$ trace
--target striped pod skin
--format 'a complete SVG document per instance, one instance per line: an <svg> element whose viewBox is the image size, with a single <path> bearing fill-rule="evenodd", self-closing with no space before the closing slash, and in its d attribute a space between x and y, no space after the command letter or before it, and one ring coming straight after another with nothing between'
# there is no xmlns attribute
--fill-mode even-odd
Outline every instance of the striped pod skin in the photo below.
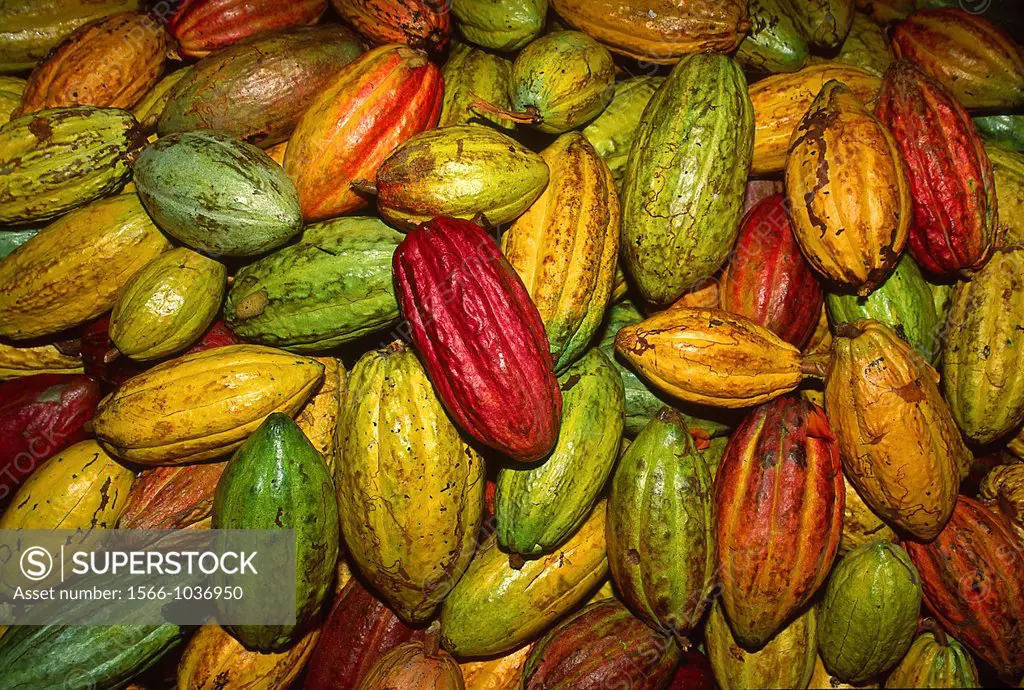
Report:
<svg viewBox="0 0 1024 690"><path fill-rule="evenodd" d="M249 36L273 30L316 23L327 7L327 0L292 0L288 2L277 0L184 0L168 23L168 28L178 43L178 53L188 57L203 57L216 50L229 45Z"/></svg>
<svg viewBox="0 0 1024 690"><path fill-rule="evenodd" d="M933 619L925 619L920 626L926 628L913 642L907 653L886 679L885 688L975 688L980 687L976 665L970 653L956 640L946 635Z"/></svg>
<svg viewBox="0 0 1024 690"><path fill-rule="evenodd" d="M736 639L752 649L763 645L796 615L810 600L825 581L838 548L841 533L845 496L838 444L822 409L793 393L777 399L752 411L731 437L715 481L714 512L722 601Z"/></svg>
<svg viewBox="0 0 1024 690"><path fill-rule="evenodd" d="M452 25L449 9L451 3L440 0L332 0L332 5L341 17L361 34L377 44L400 43L435 54L442 52L447 46L451 35Z"/></svg>

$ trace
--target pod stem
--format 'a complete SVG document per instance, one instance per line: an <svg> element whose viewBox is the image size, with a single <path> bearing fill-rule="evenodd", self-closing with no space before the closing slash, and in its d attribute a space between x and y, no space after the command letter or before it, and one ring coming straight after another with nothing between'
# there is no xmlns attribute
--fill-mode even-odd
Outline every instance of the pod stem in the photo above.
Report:
<svg viewBox="0 0 1024 690"><path fill-rule="evenodd" d="M826 375L831 358L831 353L825 353L821 354L805 355L800 362L800 370L805 376L818 379L824 379Z"/></svg>
<svg viewBox="0 0 1024 690"><path fill-rule="evenodd" d="M850 323L841 323L837 325L836 324L834 332L835 336L845 338L850 338L850 339L858 337L863 334L863 331Z"/></svg>
<svg viewBox="0 0 1024 690"><path fill-rule="evenodd" d="M517 553L510 553L508 561L511 568L518 571L525 565L526 560L521 554Z"/></svg>
<svg viewBox="0 0 1024 690"><path fill-rule="evenodd" d="M351 188L361 193L374 196L378 195L378 187L374 182L367 180L355 180L350 183Z"/></svg>
<svg viewBox="0 0 1024 690"><path fill-rule="evenodd" d="M104 354L103 359L103 363L107 365L111 364L121 357L122 353L115 347L113 347Z"/></svg>
<svg viewBox="0 0 1024 690"><path fill-rule="evenodd" d="M688 652L693 645L687 636L682 635L675 631L672 634L677 645L682 652Z"/></svg>
<svg viewBox="0 0 1024 690"><path fill-rule="evenodd" d="M438 653L440 646L440 622L435 620L425 631L423 643L424 647L424 651L427 656L433 657Z"/></svg>
<svg viewBox="0 0 1024 690"><path fill-rule="evenodd" d="M473 110L505 120L521 124L536 125L542 123L544 119L539 110L534 106L526 106L525 110L521 112L511 111L500 108L478 97L474 96L474 100L468 105L469 109Z"/></svg>
<svg viewBox="0 0 1024 690"><path fill-rule="evenodd" d="M918 630L919 632L924 631L931 632L934 636L937 642L943 647L948 646L948 641L946 633L938 623L933 618L925 618L919 623Z"/></svg>

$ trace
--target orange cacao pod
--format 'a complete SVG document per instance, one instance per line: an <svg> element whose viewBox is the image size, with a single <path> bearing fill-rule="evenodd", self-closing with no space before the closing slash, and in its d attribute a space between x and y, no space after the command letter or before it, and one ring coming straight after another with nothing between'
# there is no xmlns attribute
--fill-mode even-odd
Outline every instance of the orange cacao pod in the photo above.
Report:
<svg viewBox="0 0 1024 690"><path fill-rule="evenodd" d="M188 57L203 57L216 50L253 35L276 29L315 24L327 8L327 0L290 0L286 3L279 0L182 0L168 24L168 28L178 43L178 53Z"/></svg>
<svg viewBox="0 0 1024 690"><path fill-rule="evenodd" d="M197 528L209 528L212 518L214 493L227 462L158 467L142 471L133 484L118 523L118 529L151 529L155 530Z"/></svg>
<svg viewBox="0 0 1024 690"><path fill-rule="evenodd" d="M377 44L400 43L432 53L440 53L447 47L451 32L450 3L445 0L330 0L337 13L361 34Z"/></svg>

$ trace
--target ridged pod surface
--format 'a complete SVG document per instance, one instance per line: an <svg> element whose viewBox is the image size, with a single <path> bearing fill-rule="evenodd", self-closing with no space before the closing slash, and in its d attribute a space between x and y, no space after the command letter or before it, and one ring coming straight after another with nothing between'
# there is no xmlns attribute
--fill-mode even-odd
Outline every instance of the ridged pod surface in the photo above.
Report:
<svg viewBox="0 0 1024 690"><path fill-rule="evenodd" d="M642 322L621 328L616 335L615 348L641 375L659 389L686 402L729 408L740 408L760 404L796 388L804 377L801 353L767 329L746 318L717 309L680 307L657 313Z"/></svg>
<svg viewBox="0 0 1024 690"><path fill-rule="evenodd" d="M586 126L582 131L600 157L608 166L615 181L621 180L624 174L630 148L635 137L645 107L663 81L662 77L644 75L633 77L617 82L612 100L600 115Z"/></svg>
<svg viewBox="0 0 1024 690"><path fill-rule="evenodd" d="M712 477L679 412L665 407L640 433L619 460L612 482L608 501L607 534L608 562L619 596L637 616L653 628L681 638L692 634L704 614L716 576L714 568L716 549L712 512Z"/></svg>
<svg viewBox="0 0 1024 690"><path fill-rule="evenodd" d="M837 331L826 387L826 407L831 425L839 441L845 477L852 482L868 506L883 519L922 540L932 539L940 532L952 512L961 477L967 473L971 460L951 413L938 388L938 375L913 349L880 322L862 321Z"/></svg>
<svg viewBox="0 0 1024 690"><path fill-rule="evenodd" d="M346 384L346 373L341 360L333 357L318 356L313 358L324 366L323 380L295 417L295 421L310 442L323 456L333 476L336 467L337 451L337 435L341 404Z"/></svg>
<svg viewBox="0 0 1024 690"><path fill-rule="evenodd" d="M808 59L808 46L805 38L798 29L790 8L785 0L751 0L748 7L751 27L748 35L744 38L737 51L736 60L747 69L763 73L790 72L796 71L805 65Z"/></svg>
<svg viewBox="0 0 1024 690"><path fill-rule="evenodd" d="M858 67L881 78L888 69L893 59L892 52L882 27L862 12L854 13L850 30L835 60Z"/></svg>
<svg viewBox="0 0 1024 690"><path fill-rule="evenodd" d="M176 466L159 467L143 470L135 480L117 524L119 529L201 529L209 527L212 519L214 491L227 463L219 462Z"/></svg>
<svg viewBox="0 0 1024 690"><path fill-rule="evenodd" d="M844 483L845 493L844 513L842 524L842 531L839 546L839 553L843 554L866 543L880 541L896 542L898 538L895 532L879 517L869 508L860 496L852 482L847 479Z"/></svg>
<svg viewBox="0 0 1024 690"><path fill-rule="evenodd" d="M133 116L124 110L81 106L48 110L15 119L0 128L0 165L6 172L0 179L0 224L39 222L58 217L75 208L117 191L131 174L131 166L146 140Z"/></svg>
<svg viewBox="0 0 1024 690"><path fill-rule="evenodd" d="M632 145L622 185L622 242L624 262L643 298L659 304L669 303L720 267L735 241L738 232L753 136L753 113L740 66L726 56L700 54L682 59L648 102Z"/></svg>
<svg viewBox="0 0 1024 690"><path fill-rule="evenodd" d="M875 679L895 666L908 650L915 632L921 603L921 578L907 554L900 546L886 542L873 542L849 551L834 567L819 608L818 625L818 647L826 668L841 679L855 684Z"/></svg>
<svg viewBox="0 0 1024 690"><path fill-rule="evenodd" d="M491 659L485 659L459 663L462 674L466 690L521 690L523 667L533 647L528 644L513 652Z"/></svg>
<svg viewBox="0 0 1024 690"><path fill-rule="evenodd" d="M95 202L52 223L0 263L0 335L19 340L52 334L83 323L100 315L114 306L119 292L143 267L171 248L169 241L154 225L135 195L120 195Z"/></svg>
<svg viewBox="0 0 1024 690"><path fill-rule="evenodd" d="M404 690L463 690L464 684L458 663L444 650L438 648L435 637L432 641L429 636L427 640L415 640L403 643L380 658L359 684L358 690L390 690L400 688Z"/></svg>
<svg viewBox="0 0 1024 690"><path fill-rule="evenodd" d="M932 273L947 278L970 274L985 264L991 254L997 230L997 203L991 165L969 116L950 91L905 60L898 60L884 78L877 109L878 116L891 132L904 160L913 203L914 220L909 239L910 252L921 266Z"/></svg>
<svg viewBox="0 0 1024 690"><path fill-rule="evenodd" d="M610 299L619 247L620 209L611 174L583 133L573 132L562 135L540 154L550 172L548 185L542 194L502 236L502 249L509 262L522 279L544 322L556 370L562 371L580 357L590 343L603 317Z"/></svg>
<svg viewBox="0 0 1024 690"><path fill-rule="evenodd" d="M570 539L550 555L527 561L518 570L510 566L508 554L500 549L494 535L481 545L462 578L442 604L440 617L442 645L460 657L481 657L504 653L536 639L552 624L587 599L608 575L605 544L606 508L604 501L596 505L590 516Z"/></svg>
<svg viewBox="0 0 1024 690"><path fill-rule="evenodd" d="M553 447L558 435L562 403L542 320L519 277L501 254L497 243L473 222L440 217L411 231L396 251L393 262L396 290L402 315L408 320L411 339L439 396L456 423L473 438L520 461L535 461L545 456Z"/></svg>
<svg viewBox="0 0 1024 690"><path fill-rule="evenodd" d="M94 431L105 446L121 458L145 465L181 464L214 458L232 453L274 411L296 414L322 377L323 365L311 359L257 345L233 345L181 356L158 365L132 378L103 400L94 419Z"/></svg>
<svg viewBox="0 0 1024 690"><path fill-rule="evenodd" d="M323 351L388 327L396 322L399 315L393 287L391 260L403 236L375 218L345 217L307 226L299 241L237 270L224 307L225 319L234 332L246 339L298 352Z"/></svg>
<svg viewBox="0 0 1024 690"><path fill-rule="evenodd" d="M1006 517L1022 544L1024 541L1024 463L1017 462L1013 464L995 467L986 474L980 485L979 498L988 508ZM1019 444L1016 450L1011 447L1011 452L1019 453Z"/></svg>
<svg viewBox="0 0 1024 690"><path fill-rule="evenodd" d="M140 123L150 121L152 117L158 120L169 99L175 85L191 72L192 66L184 66L168 73L153 86L136 104L131 111Z"/></svg>
<svg viewBox="0 0 1024 690"><path fill-rule="evenodd" d="M439 0L331 0L332 5L341 17L361 34L377 44L400 43L432 53L440 53L447 47L451 32L450 4Z"/></svg>
<svg viewBox="0 0 1024 690"><path fill-rule="evenodd" d="M961 495L948 525L930 544L904 543L921 576L926 604L945 629L951 632L979 658L988 664L1007 682L1017 682L1024 671L1024 548L1003 516L994 513L974 499Z"/></svg>
<svg viewBox="0 0 1024 690"><path fill-rule="evenodd" d="M84 370L80 355L65 354L51 344L27 346L17 346L0 341L0 381L36 374L81 374Z"/></svg>
<svg viewBox="0 0 1024 690"><path fill-rule="evenodd" d="M244 41L197 63L171 91L159 116L158 131L161 136L177 132L205 129L227 132L265 149L287 139L306 110L324 87L333 81L338 71L362 53L362 43L353 33L334 24L315 27L299 27L276 32Z"/></svg>
<svg viewBox="0 0 1024 690"><path fill-rule="evenodd" d="M758 203L745 215L731 256L719 279L719 304L723 310L747 317L772 331L787 342L797 347L803 347L814 331L823 304L823 293L817 278L802 254L794 236L783 194L773 194Z"/></svg>
<svg viewBox="0 0 1024 690"><path fill-rule="evenodd" d="M861 103L867 104L876 98L882 81L876 76L854 66L833 62L823 62L809 65L796 72L769 76L750 85L749 94L754 113L755 127L751 171L751 175L771 175L782 172L785 168L791 136L825 83L836 80L846 84Z"/></svg>
<svg viewBox="0 0 1024 690"><path fill-rule="evenodd" d="M982 16L957 7L919 10L894 28L891 39L893 51L897 57L906 57L947 87L965 108L1012 108L1024 105L1024 56L1013 39Z"/></svg>
<svg viewBox="0 0 1024 690"><path fill-rule="evenodd" d="M409 138L381 163L376 176L378 212L387 222L405 231L439 216L470 220L482 213L490 225L505 224L520 216L539 196L548 184L549 170L543 158L510 137L487 125L470 124L445 127L420 133Z"/></svg>
<svg viewBox="0 0 1024 690"><path fill-rule="evenodd" d="M717 569L721 585L721 600L735 637L750 650L762 647L803 609L826 580L839 544L845 497L838 445L823 410L799 396L788 395L754 409L731 436L715 479L714 508L715 540L718 547Z"/></svg>
<svg viewBox="0 0 1024 690"><path fill-rule="evenodd" d="M203 57L216 50L229 45L249 36L273 30L316 23L327 7L327 0L299 0L283 3L278 0L185 0L179 4L167 27L178 43L178 51L185 57Z"/></svg>
<svg viewBox="0 0 1024 690"><path fill-rule="evenodd" d="M946 325L947 333L943 353L943 392L958 425L967 437L979 443L989 443L1011 432L1024 421L1024 316L1024 248L996 254L971 280L957 285Z"/></svg>
<svg viewBox="0 0 1024 690"><path fill-rule="evenodd" d="M907 240L912 212L910 189L899 151L892 137L880 121L867 111L849 88L836 80L826 83L793 133L785 171L786 188L795 235L807 259L818 272L840 285L866 295L882 283L895 266Z"/></svg>
<svg viewBox="0 0 1024 690"><path fill-rule="evenodd" d="M807 688L815 665L817 641L817 616L814 608L807 610L781 630L761 649L749 650L740 645L733 636L720 602L716 602L712 607L705 631L705 645L715 678L722 690L743 690L756 687L769 688Z"/></svg>
<svg viewBox="0 0 1024 690"><path fill-rule="evenodd" d="M495 497L495 513L499 543L507 550L527 556L534 556L558 547L575 532L586 518L606 484L616 462L624 419L622 381L613 365L601 351L593 348L559 378L563 409L558 440L552 454L536 467L503 467L498 473Z"/></svg>
<svg viewBox="0 0 1024 690"><path fill-rule="evenodd" d="M135 105L158 81L162 73L170 42L168 34L157 19L144 12L127 12L92 21L68 36L29 76L17 117L49 108L71 107L79 105L128 109Z"/></svg>
<svg viewBox="0 0 1024 690"><path fill-rule="evenodd" d="M794 21L808 41L820 47L833 49L841 46L850 29L854 14L854 0L789 0Z"/></svg>
<svg viewBox="0 0 1024 690"><path fill-rule="evenodd" d="M981 687L975 662L968 651L956 640L948 636L931 620L926 618L930 623L930 627L916 637L907 653L886 679L885 688L976 688Z"/></svg>
<svg viewBox="0 0 1024 690"><path fill-rule="evenodd" d="M998 219L1001 226L996 246L1009 247L1017 245L1024 246L1024 154L1006 151L987 143L985 149L991 163L998 205Z"/></svg>
<svg viewBox="0 0 1024 690"><path fill-rule="evenodd" d="M512 62L502 57L460 42L454 42L442 69L444 85L444 97L438 127L478 123L490 123L506 129L514 129L515 123L489 113L478 111L470 106L479 99L506 111L511 108L508 90Z"/></svg>
<svg viewBox="0 0 1024 690"><path fill-rule="evenodd" d="M247 649L223 628L214 622L202 626L189 640L178 663L176 677L178 690L219 690L232 687L259 689L268 688L288 687L301 673L318 639L319 631L315 629L306 634L287 650L274 653L263 653Z"/></svg>
<svg viewBox="0 0 1024 690"><path fill-rule="evenodd" d="M669 0L647 0L626 4L612 0L551 0L552 7L566 23L598 40L614 52L648 62L671 64L690 53L730 53L740 44L749 26L746 3L736 0L688 0L684 2Z"/></svg>
<svg viewBox="0 0 1024 690"><path fill-rule="evenodd" d="M462 439L442 407L415 353L398 342L385 349L364 355L351 372L339 423L339 449L342 461L335 470L342 530L352 561L403 619L412 624L430 620L436 607L456 583L472 558L482 518L484 482L482 460Z"/></svg>
<svg viewBox="0 0 1024 690"><path fill-rule="evenodd" d="M340 215L364 206L367 198L351 188L351 182L373 180L381 163L401 143L412 135L435 126L440 114L443 97L443 79L439 69L428 61L426 54L398 45L385 45L364 54L338 72L334 79L311 104L296 126L285 155L284 168L295 182L304 219L308 222Z"/></svg>
<svg viewBox="0 0 1024 690"><path fill-rule="evenodd" d="M523 690L566 690L584 687L627 687L633 690L661 690L671 678L680 657L680 650L674 639L653 629L631 614L623 605L613 598L591 604L559 624L536 643L523 670Z"/></svg>
<svg viewBox="0 0 1024 690"><path fill-rule="evenodd" d="M476 0L451 0L451 12L455 16L460 31L468 41L481 47L499 51L518 51L539 35L544 28L548 7L548 0L496 0L488 2L480 2Z"/></svg>

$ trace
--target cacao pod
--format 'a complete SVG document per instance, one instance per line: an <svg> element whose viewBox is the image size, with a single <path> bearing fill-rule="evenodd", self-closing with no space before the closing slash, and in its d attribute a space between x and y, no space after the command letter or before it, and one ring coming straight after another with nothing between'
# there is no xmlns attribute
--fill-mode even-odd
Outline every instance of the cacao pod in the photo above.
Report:
<svg viewBox="0 0 1024 690"><path fill-rule="evenodd" d="M592 340L610 301L619 246L619 203L610 172L582 133L574 132L563 135L541 153L550 173L548 186L536 201L512 225L502 236L502 249L509 262L522 279L545 324L556 371L562 371L582 355Z"/></svg>
<svg viewBox="0 0 1024 690"><path fill-rule="evenodd" d="M451 11L457 20L459 28L467 40L481 47L501 51L515 51L521 49L541 33L544 27L549 0L451 0Z"/></svg>
<svg viewBox="0 0 1024 690"><path fill-rule="evenodd" d="M817 688L840 689L844 688L854 690L860 689L863 690L880 687L878 682L857 684L855 685L847 683L832 675L828 671L821 660L820 654L816 658L814 670L808 687L813 688Z"/></svg>
<svg viewBox="0 0 1024 690"><path fill-rule="evenodd" d="M761 180L748 178L745 189L743 211L745 217L754 206L767 197L784 192L784 186L782 182L777 180ZM703 306L714 306L712 305L700 305ZM697 305L686 305L689 306L699 306Z"/></svg>
<svg viewBox="0 0 1024 690"><path fill-rule="evenodd" d="M192 66L186 66L169 73L157 82L139 101L132 109L132 113L140 123L146 122L147 124L154 119L159 120L168 102L176 84L192 72Z"/></svg>
<svg viewBox="0 0 1024 690"><path fill-rule="evenodd" d="M835 60L842 63L853 65L879 77L883 76L889 68L893 58L886 35L879 24L873 21L865 14L856 11L853 16L853 20L848 34Z"/></svg>
<svg viewBox="0 0 1024 690"><path fill-rule="evenodd" d="M215 458L232 453L273 412L296 413L322 378L323 365L314 360L266 347L250 345L233 345L185 355L158 365L130 379L101 402L94 420L94 429L98 438L118 457L143 465L182 464Z"/></svg>
<svg viewBox="0 0 1024 690"><path fill-rule="evenodd" d="M513 129L515 124L496 115L476 109L473 105L478 99L507 111L511 107L508 92L511 62L501 57L456 41L452 46L449 56L442 69L444 96L438 127L478 123L492 123L507 129Z"/></svg>
<svg viewBox="0 0 1024 690"><path fill-rule="evenodd" d="M121 357L109 335L109 316L105 316L90 324L83 330L79 341L83 366L85 373L108 385L115 387L149 367L148 363L138 362L126 357Z"/></svg>
<svg viewBox="0 0 1024 690"><path fill-rule="evenodd" d="M782 193L774 194L757 203L744 217L731 257L721 275L719 287L719 304L723 310L744 316L772 331L785 341L799 348L805 344L815 329L824 299L820 284L802 254L794 236Z"/></svg>
<svg viewBox="0 0 1024 690"><path fill-rule="evenodd" d="M5 258L15 251L15 250L37 234L41 228L31 228L23 230L5 230L0 233L0 259Z"/></svg>
<svg viewBox="0 0 1024 690"><path fill-rule="evenodd" d="M410 230L418 224L442 216L471 220L482 214L490 225L506 224L518 217L537 199L548 184L549 170L543 158L504 134L486 125L470 124L430 130L413 136L400 145L380 165L376 178L379 212L386 221L403 230Z"/></svg>
<svg viewBox="0 0 1024 690"><path fill-rule="evenodd" d="M0 125L5 124L12 119L12 115L19 107L26 84L25 80L18 77L8 76L0 76Z"/></svg>
<svg viewBox="0 0 1024 690"><path fill-rule="evenodd" d="M1005 151L991 145L986 145L985 149L991 163L998 205L998 219L1001 225L1001 238L997 241L999 245L1005 247L1024 246L1024 155Z"/></svg>
<svg viewBox="0 0 1024 690"><path fill-rule="evenodd" d="M0 381L36 374L81 374L84 370L80 355L66 354L52 344L31 346L17 346L0 341Z"/></svg>
<svg viewBox="0 0 1024 690"><path fill-rule="evenodd" d="M397 146L414 134L433 127L438 122L443 98L443 80L439 70L422 53L400 45L386 45L367 52L339 71L332 82L321 91L298 122L285 154L284 168L295 182L304 219L309 222L336 216L360 208L366 204L366 198L350 187L353 181L373 180L380 165Z"/></svg>
<svg viewBox="0 0 1024 690"><path fill-rule="evenodd" d="M608 500L607 537L608 560L612 576L622 600L648 625L678 637L690 635L703 616L714 580L715 545L712 520L712 478L680 414L665 407L640 433L622 456L615 472Z"/></svg>
<svg viewBox="0 0 1024 690"><path fill-rule="evenodd" d="M909 248L916 261L929 272L944 277L968 274L984 265L991 253L997 229L995 188L990 163L969 116L953 95L906 60L898 60L884 78L877 111L878 116L891 131L904 160L912 193L914 221L909 240Z"/></svg>
<svg viewBox="0 0 1024 690"><path fill-rule="evenodd" d="M871 510L891 524L925 541L938 535L952 511L961 476L965 476L972 460L938 387L938 374L909 346L879 322L861 321L837 329L831 366L826 383L826 407L831 425L838 437L845 475Z"/></svg>
<svg viewBox="0 0 1024 690"><path fill-rule="evenodd" d="M856 9L864 12L877 23L884 25L894 21L906 19L915 9L916 0L855 0Z"/></svg>
<svg viewBox="0 0 1024 690"><path fill-rule="evenodd" d="M845 553L866 543L877 541L884 541L893 542L897 541L897 535L884 521L869 508L859 494L851 481L847 479L844 483L845 487L845 499L841 538L839 546L839 553Z"/></svg>
<svg viewBox="0 0 1024 690"><path fill-rule="evenodd" d="M926 605L946 630L955 632L957 639L988 664L1007 682L1017 682L1024 672L1024 544L1017 540L1007 521L973 499L960 495L948 525L931 544L906 542L905 546L921 575Z"/></svg>
<svg viewBox="0 0 1024 690"><path fill-rule="evenodd" d="M535 644L524 668L522 689L539 690L553 688L568 688L626 686L634 690L661 690L671 677L680 658L680 650L673 639L651 628L635 617L618 601L611 599L592 604L560 623ZM579 654L583 648L587 654Z"/></svg>
<svg viewBox="0 0 1024 690"><path fill-rule="evenodd" d="M227 463L220 462L177 466L159 467L144 470L139 474L131 488L117 525L121 529L149 529L156 530L209 528L212 518L214 491Z"/></svg>
<svg viewBox="0 0 1024 690"><path fill-rule="evenodd" d="M916 638L905 656L889 675L885 684L885 688L977 688L982 687L979 682L976 665L968 651L957 641L949 637L930 619L926 619L926 630Z"/></svg>
<svg viewBox="0 0 1024 690"><path fill-rule="evenodd" d="M892 48L896 56L908 58L951 91L958 101L966 108L1012 108L1024 105L1024 58L1018 45L1007 35L979 14L958 8L920 9L895 27L891 35Z"/></svg>
<svg viewBox="0 0 1024 690"><path fill-rule="evenodd" d="M135 195L120 195L95 202L52 223L0 263L0 335L20 340L53 334L95 318L115 305L119 291L141 270L172 246L151 221Z"/></svg>
<svg viewBox="0 0 1024 690"><path fill-rule="evenodd" d="M681 661L667 688L671 690L716 690L717 686L715 682L713 670L706 654L695 648L691 648L683 653Z"/></svg>
<svg viewBox="0 0 1024 690"><path fill-rule="evenodd" d="M794 21L808 41L822 48L838 48L843 44L852 24L854 12L854 0L804 0L790 2Z"/></svg>
<svg viewBox="0 0 1024 690"><path fill-rule="evenodd" d="M297 243L285 247L238 270L224 306L225 319L234 332L246 339L299 352L323 351L388 327L396 322L399 314L394 292L391 263L393 255L403 236L375 218L337 218L308 226Z"/></svg>
<svg viewBox="0 0 1024 690"><path fill-rule="evenodd" d="M282 3L275 0L184 0L177 7L167 26L178 43L178 53L188 57L203 57L216 50L229 45L249 36L266 32L271 30L316 23L327 7L327 0L298 0L294 2Z"/></svg>
<svg viewBox="0 0 1024 690"><path fill-rule="evenodd" d="M985 139L998 147L1011 152L1024 152L1024 115L989 115L987 116L976 116L972 118L978 133Z"/></svg>
<svg viewBox="0 0 1024 690"><path fill-rule="evenodd" d="M558 434L561 411L561 397L540 315L521 280L501 254L497 244L479 226L463 220L440 218L423 224L408 234L394 254L393 267L400 310L409 323L410 336L439 395L457 425L477 440L519 461L534 461L543 457L552 449Z"/></svg>
<svg viewBox="0 0 1024 690"><path fill-rule="evenodd" d="M352 33L335 25L300 27L256 37L232 46L197 64L172 90L159 117L158 131L160 136L200 129L216 130L230 134L266 149L288 138L306 110L323 89L333 81L339 70L362 53L362 45Z"/></svg>
<svg viewBox="0 0 1024 690"><path fill-rule="evenodd" d="M967 437L979 443L989 443L1009 433L1024 422L1024 376L1020 334L1024 329L1024 248L998 253L969 281L956 286L947 324L948 331L943 353L943 392L958 425Z"/></svg>
<svg viewBox="0 0 1024 690"><path fill-rule="evenodd" d="M806 40L797 27L791 10L784 0L751 0L748 7L751 26L749 33L740 44L735 57L747 70L766 73L785 72L793 72L804 66L808 59L808 46Z"/></svg>
<svg viewBox="0 0 1024 690"><path fill-rule="evenodd" d="M401 43L432 53L441 53L447 47L451 32L451 21L448 3L440 0L331 0L333 6L340 16L360 33L376 44Z"/></svg>
<svg viewBox="0 0 1024 690"><path fill-rule="evenodd" d="M1020 542L1024 544L1024 462L996 467L990 470L982 480L979 493L979 499L991 510L1002 514L1010 523Z"/></svg>
<svg viewBox="0 0 1024 690"><path fill-rule="evenodd" d="M234 687L258 689L263 687L267 689L288 687L301 673L317 641L319 631L314 629L297 641L293 647L279 653L263 653L246 649L223 628L215 623L204 624L190 639L178 664L176 676L178 690L221 690Z"/></svg>
<svg viewBox="0 0 1024 690"><path fill-rule="evenodd" d="M340 360L330 357L313 357L324 366L324 376L320 386L314 390L311 396L295 417L295 421L311 443L323 456L333 477L336 465L336 450L338 422L345 385L345 370Z"/></svg>
<svg viewBox="0 0 1024 690"><path fill-rule="evenodd" d="M886 128L859 103L853 91L836 80L826 83L793 133L785 173L787 195L795 235L809 263L821 274L838 284L866 295L879 286L893 269L907 240L912 212L910 190L899 150Z"/></svg>
<svg viewBox="0 0 1024 690"><path fill-rule="evenodd" d="M749 649L761 648L806 606L825 581L838 548L842 525L845 494L837 441L822 409L798 396L790 394L754 409L730 438L716 476L713 509L723 607L735 638Z"/></svg>
<svg viewBox="0 0 1024 690"><path fill-rule="evenodd" d="M369 671L358 686L358 690L389 690L399 688L403 690L463 690L464 684L458 663L445 651L438 648L436 637L433 641L428 637L427 641L415 640L402 643L381 657Z"/></svg>
<svg viewBox="0 0 1024 690"><path fill-rule="evenodd" d="M436 607L456 583L472 557L482 520L484 480L482 459L460 439L458 430L448 419L415 354L398 341L385 349L365 354L353 368L339 421L339 450L343 461L337 466L336 479L342 530L353 562L404 621L419 623L430 619ZM388 506L388 510L375 510L372 506ZM387 465L387 474L378 470Z"/></svg>
<svg viewBox="0 0 1024 690"><path fill-rule="evenodd" d="M649 76L636 76L616 83L613 98L603 112L583 129L583 133L593 146L598 155L608 166L615 180L620 180L624 174L630 148L640 124L641 117L648 102L663 81L663 77Z"/></svg>
<svg viewBox="0 0 1024 690"><path fill-rule="evenodd" d="M523 668L534 646L528 644L513 652L493 659L466 662L460 664L466 690L521 690L522 684Z"/></svg>
<svg viewBox="0 0 1024 690"><path fill-rule="evenodd" d="M826 587L818 618L818 647L826 668L842 680L853 683L860 683L877 678L895 666L908 650L916 629L921 600L921 581L917 570L906 553L900 546L886 542L872 542L852 550L842 557L833 570Z"/></svg>
<svg viewBox="0 0 1024 690"><path fill-rule="evenodd" d="M65 39L29 76L21 104L17 112L18 117L45 109L78 106L92 106L130 109L156 84L162 74L169 45L169 36L159 21L144 12L126 12L95 20L79 28Z"/></svg>
<svg viewBox="0 0 1024 690"><path fill-rule="evenodd" d="M679 62L648 103L631 148L622 186L622 245L627 268L643 298L659 304L670 302L717 270L734 244L738 232L745 180L751 153L753 118L743 73L732 59L718 55L692 55Z"/></svg>

